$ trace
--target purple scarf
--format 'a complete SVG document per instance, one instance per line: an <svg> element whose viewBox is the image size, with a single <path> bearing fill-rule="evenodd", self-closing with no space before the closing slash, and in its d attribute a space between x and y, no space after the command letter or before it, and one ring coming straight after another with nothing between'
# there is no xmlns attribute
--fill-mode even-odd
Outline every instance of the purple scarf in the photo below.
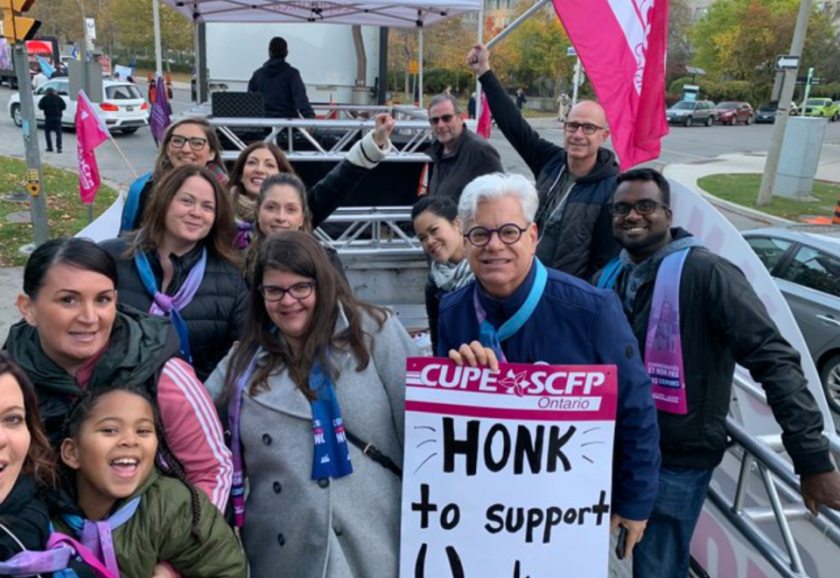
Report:
<svg viewBox="0 0 840 578"><path fill-rule="evenodd" d="M158 316L167 316L174 326L179 336L181 347L181 352L187 361L192 365L192 359L189 341L189 333L186 323L179 312L189 305L197 292L204 277L207 258L207 250L205 246L198 262L190 271L185 281L174 296L165 295L159 289L147 257L142 250L136 250L134 257L135 264L144 286L153 300L149 313Z"/></svg>
<svg viewBox="0 0 840 578"><path fill-rule="evenodd" d="M645 368L651 378L653 396L658 410L682 415L687 414L687 403L680 331L680 310L679 299L683 266L689 253L689 248L672 253L665 257L660 265L657 273L648 324L645 346Z"/></svg>

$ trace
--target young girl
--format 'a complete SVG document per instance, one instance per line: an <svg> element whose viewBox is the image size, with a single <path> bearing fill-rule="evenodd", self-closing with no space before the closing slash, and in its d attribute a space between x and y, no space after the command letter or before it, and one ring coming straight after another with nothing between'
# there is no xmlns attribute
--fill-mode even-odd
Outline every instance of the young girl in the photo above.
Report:
<svg viewBox="0 0 840 578"><path fill-rule="evenodd" d="M454 202L444 197L423 197L414 204L411 216L414 229L419 241L427 255L432 259L431 269L426 286L426 307L433 350L436 351L438 338L438 317L440 305L443 296L468 284L474 277L465 254L464 238L461 229L461 222L457 215L457 207Z"/></svg>
<svg viewBox="0 0 840 578"><path fill-rule="evenodd" d="M158 413L153 400L145 390L121 386L92 391L81 398L69 415L60 452L63 464L64 490L54 505L53 522L58 531L78 539L116 575L127 578L171 577L168 566L184 577L245 577L246 561L235 536L220 513L203 494L187 484L181 465L167 448Z"/></svg>

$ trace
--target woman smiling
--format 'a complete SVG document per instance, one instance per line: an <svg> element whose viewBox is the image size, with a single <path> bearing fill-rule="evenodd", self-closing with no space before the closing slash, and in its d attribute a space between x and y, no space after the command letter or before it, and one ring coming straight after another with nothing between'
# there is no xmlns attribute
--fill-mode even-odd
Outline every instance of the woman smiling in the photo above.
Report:
<svg viewBox="0 0 840 578"><path fill-rule="evenodd" d="M182 355L193 364L200 380L206 379L241 333L248 305L242 297L248 290L238 267L239 257L232 245L234 234L233 212L229 196L208 169L194 166L183 166L172 169L159 184L146 212L142 227L134 239L121 238L102 243L104 248L118 259L120 303L157 315L166 315L173 323L180 337Z"/></svg>

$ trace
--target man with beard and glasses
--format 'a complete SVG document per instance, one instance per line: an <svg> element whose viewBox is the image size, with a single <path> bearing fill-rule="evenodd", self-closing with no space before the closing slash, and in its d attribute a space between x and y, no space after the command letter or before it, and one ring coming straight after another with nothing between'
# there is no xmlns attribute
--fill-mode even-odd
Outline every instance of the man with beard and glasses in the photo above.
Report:
<svg viewBox="0 0 840 578"><path fill-rule="evenodd" d="M615 188L615 178L619 171L615 155L603 146L610 134L604 109L594 101L581 101L570 110L563 128L563 147L541 137L523 117L490 67L490 51L482 44L476 44L467 56L467 62L481 82L492 115L504 135L534 174L540 203L535 219L540 236L536 255L545 266L588 280L620 251L611 234L611 217L607 208Z"/></svg>
<svg viewBox="0 0 840 578"><path fill-rule="evenodd" d="M444 93L434 96L429 103L428 116L436 141L424 151L432 158L431 175L428 188L430 196L441 196L451 199L456 205L465 186L479 176L503 171L499 153L489 142L467 129L459 104L453 96Z"/></svg>
<svg viewBox="0 0 840 578"><path fill-rule="evenodd" d="M611 207L613 234L624 250L596 276L597 286L617 291L653 383L653 395L657 408L662 458L657 498L643 538L633 553L633 575L638 578L657 576L686 577L689 566L689 546L714 468L723 460L727 438L725 425L736 362L749 370L753 379L763 387L775 417L783 431L782 440L800 478L805 505L816 515L820 504L840 509L840 478L830 458L827 439L822 435L823 419L801 369L799 353L784 339L747 279L735 265L706 249L700 241L681 228L672 228L669 184L661 174L651 169L635 169L619 175Z"/></svg>

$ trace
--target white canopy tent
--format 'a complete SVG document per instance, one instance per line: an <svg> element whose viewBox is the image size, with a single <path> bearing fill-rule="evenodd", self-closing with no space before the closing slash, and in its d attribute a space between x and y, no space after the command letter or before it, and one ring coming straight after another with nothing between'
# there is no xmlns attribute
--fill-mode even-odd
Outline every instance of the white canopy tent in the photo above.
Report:
<svg viewBox="0 0 840 578"><path fill-rule="evenodd" d="M479 10L483 0L369 0L362 2L342 0L329 1L305 0L162 0L167 4L194 22L259 22L263 23L276 22L310 22L397 27L414 27L430 24L444 18Z"/></svg>
<svg viewBox="0 0 840 578"><path fill-rule="evenodd" d="M479 10L478 27L480 41L483 18L483 0L369 0L362 2L343 0L326 1L310 0L154 0L156 54L158 74L162 73L159 25L158 1L162 1L188 18L195 24L212 23L326 23L388 27L417 28L419 40L419 79L420 105L422 108L423 82L423 31L425 26L445 18ZM203 74L203 65L197 67L198 73ZM201 53L200 46L197 54Z"/></svg>

